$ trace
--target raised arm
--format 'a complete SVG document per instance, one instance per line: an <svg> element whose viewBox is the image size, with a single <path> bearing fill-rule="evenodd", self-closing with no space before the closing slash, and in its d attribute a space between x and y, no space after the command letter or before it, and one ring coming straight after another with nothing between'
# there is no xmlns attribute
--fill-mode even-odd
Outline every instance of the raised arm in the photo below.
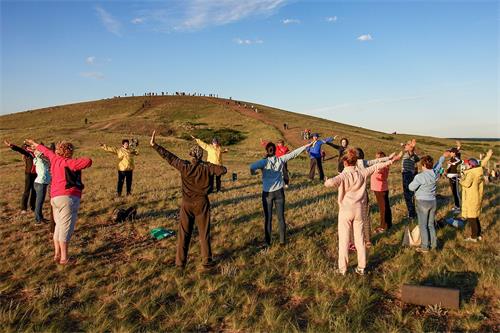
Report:
<svg viewBox="0 0 500 333"><path fill-rule="evenodd" d="M339 145L337 145L331 142L325 142L326 144L338 150L342 147Z"/></svg>
<svg viewBox="0 0 500 333"><path fill-rule="evenodd" d="M56 155L53 151L41 144L37 144L35 149L39 151L50 160L54 158ZM33 148L33 145L32 146Z"/></svg>
<svg viewBox="0 0 500 333"><path fill-rule="evenodd" d="M298 156L310 146L310 144L309 144L298 148L289 153L282 156L279 158L284 162L286 162L297 157Z"/></svg>
<svg viewBox="0 0 500 333"><path fill-rule="evenodd" d="M105 144L101 144L101 147L104 151L112 153L117 154L118 150L116 147L108 146Z"/></svg>
<svg viewBox="0 0 500 333"><path fill-rule="evenodd" d="M433 169L436 179L439 178L440 174L440 170L445 160L446 156L443 154L438 160L434 166Z"/></svg>
<svg viewBox="0 0 500 333"><path fill-rule="evenodd" d="M68 166L71 170L76 171L88 168L92 165L92 160L89 158L79 158L75 159L69 159L66 161Z"/></svg>
<svg viewBox="0 0 500 333"><path fill-rule="evenodd" d="M198 145L204 150L207 151L209 150L210 146L201 140L193 137Z"/></svg>
<svg viewBox="0 0 500 333"><path fill-rule="evenodd" d="M365 177L372 175L375 172L388 166L392 165L395 160L396 159L393 159L388 161L379 163L376 164L363 169L358 168L358 171L363 174L364 174Z"/></svg>
<svg viewBox="0 0 500 333"><path fill-rule="evenodd" d="M29 152L22 148L13 144L10 144L10 146L11 150L15 151L27 157L32 157L32 156Z"/></svg>
<svg viewBox="0 0 500 333"><path fill-rule="evenodd" d="M483 167L487 166L487 164L491 158L493 154L493 150L491 149L489 149L486 155L481 161L481 166Z"/></svg>
<svg viewBox="0 0 500 333"><path fill-rule="evenodd" d="M392 159L394 155L390 154L392 155L380 158L369 160L366 161L366 162L368 166L377 165L375 164L386 162Z"/></svg>
<svg viewBox="0 0 500 333"><path fill-rule="evenodd" d="M182 171L183 165L185 164L184 161L179 158L174 154L169 151L155 142L155 137L156 131L153 131L152 136L150 142L150 144L162 158L163 158L171 165L175 168L180 171Z"/></svg>

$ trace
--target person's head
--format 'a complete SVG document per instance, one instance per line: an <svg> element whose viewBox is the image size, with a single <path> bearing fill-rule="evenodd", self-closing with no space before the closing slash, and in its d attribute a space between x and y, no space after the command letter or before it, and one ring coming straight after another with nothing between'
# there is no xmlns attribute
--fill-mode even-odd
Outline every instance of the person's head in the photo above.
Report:
<svg viewBox="0 0 500 333"><path fill-rule="evenodd" d="M364 151L360 148L355 148L358 160L359 159L363 159L365 158Z"/></svg>
<svg viewBox="0 0 500 333"><path fill-rule="evenodd" d="M355 166L358 160L357 153L356 149L352 149L352 148L345 152L342 158L343 163L345 167L350 166Z"/></svg>
<svg viewBox="0 0 500 333"><path fill-rule="evenodd" d="M349 142L347 138L342 138L341 141L341 146L345 148L348 146Z"/></svg>
<svg viewBox="0 0 500 333"><path fill-rule="evenodd" d="M280 139L281 140L277 140L277 146L283 146L284 145L284 141Z"/></svg>
<svg viewBox="0 0 500 333"><path fill-rule="evenodd" d="M216 147L220 145L219 139L217 138L213 138L212 141L212 145L216 146Z"/></svg>
<svg viewBox="0 0 500 333"><path fill-rule="evenodd" d="M378 151L376 154L376 158L381 158L386 157L386 154L382 151Z"/></svg>
<svg viewBox="0 0 500 333"><path fill-rule="evenodd" d="M452 148L448 150L450 154L450 157L457 157L461 154L460 153L458 149L454 147L455 148Z"/></svg>
<svg viewBox="0 0 500 333"><path fill-rule="evenodd" d="M55 151L56 154L65 158L70 158L73 156L74 148L73 144L69 142L65 141L61 141L56 144Z"/></svg>
<svg viewBox="0 0 500 333"><path fill-rule="evenodd" d="M123 139L122 142L122 147L126 149L129 148L130 143L128 139Z"/></svg>
<svg viewBox="0 0 500 333"><path fill-rule="evenodd" d="M270 157L275 156L276 152L276 145L274 143L270 142L266 144L266 153L267 157Z"/></svg>
<svg viewBox="0 0 500 333"><path fill-rule="evenodd" d="M313 135L312 133L312 137L313 141L317 141L319 138L319 134L318 133L314 133Z"/></svg>
<svg viewBox="0 0 500 333"><path fill-rule="evenodd" d="M424 169L431 170L433 167L434 162L432 157L428 155L426 155L421 158L421 164Z"/></svg>
<svg viewBox="0 0 500 333"><path fill-rule="evenodd" d="M203 157L203 150L200 146L196 145L194 145L190 148L189 152L189 156L193 158L191 159L195 162L201 161Z"/></svg>
<svg viewBox="0 0 500 333"><path fill-rule="evenodd" d="M469 159L464 161L467 169L475 168L479 166L480 165L478 160L473 158L471 158Z"/></svg>

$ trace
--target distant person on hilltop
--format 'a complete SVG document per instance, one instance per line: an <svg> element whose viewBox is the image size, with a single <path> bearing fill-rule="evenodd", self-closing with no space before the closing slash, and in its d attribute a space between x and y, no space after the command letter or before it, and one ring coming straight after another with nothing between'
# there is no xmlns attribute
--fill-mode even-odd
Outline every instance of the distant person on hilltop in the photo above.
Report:
<svg viewBox="0 0 500 333"><path fill-rule="evenodd" d="M315 132L312 136L312 140L311 145L306 149L309 154L310 160L310 164L309 179L312 180L314 179L316 167L318 169L319 175L319 180L322 181L324 180L324 173L322 163L321 150L321 146L326 143L332 142L333 138L329 137L323 140L319 140L319 134Z"/></svg>
<svg viewBox="0 0 500 333"><path fill-rule="evenodd" d="M465 239L466 241L477 242L482 240L480 223L479 219L484 190L484 176L483 178L484 169L488 163L494 152L490 149L487 153L484 159L480 162L472 158L465 161L466 170L463 172L459 183L462 189L462 201L461 214L463 218L467 219L467 222L470 226L471 232L471 236Z"/></svg>
<svg viewBox="0 0 500 333"><path fill-rule="evenodd" d="M50 192L55 224L55 228L53 237L55 250L54 261L62 265L65 265L71 262L68 256L68 246L74 230L78 215L82 193L84 187L81 176L81 170L88 168L92 165L92 160L88 158L72 158L74 151L74 147L71 143L64 141L57 143L54 153L43 145L39 144L32 140L26 140L33 150L37 150L44 154L50 161L51 179Z"/></svg>
<svg viewBox="0 0 500 333"><path fill-rule="evenodd" d="M132 184L133 171L135 166L134 160L134 156L136 156L140 153L134 148L130 148L130 143L128 139L122 139L122 146L118 148L105 145L106 144L101 144L101 148L105 151L112 153L117 155L118 162L117 166L118 172L117 191L117 195L121 197L124 181L126 182L126 192L127 196L131 194Z"/></svg>
<svg viewBox="0 0 500 333"><path fill-rule="evenodd" d="M337 145L332 143L326 143L330 146L338 150L338 172L340 173L343 171L344 165L342 158L343 155L346 150L348 149L349 141L348 139L344 137L344 138L341 139L340 144L341 145Z"/></svg>
<svg viewBox="0 0 500 333"><path fill-rule="evenodd" d="M212 138L212 144L210 145L206 143L199 139L198 139L191 135L191 136L201 148L207 152L207 162L217 165L222 166L223 162L222 154L228 152L228 149L223 149L220 143L218 138ZM221 191L221 179L222 175L214 175L210 180L211 188L211 192L219 192ZM215 184L215 191L214 190L214 182Z"/></svg>
<svg viewBox="0 0 500 333"><path fill-rule="evenodd" d="M276 152L275 154L278 158L283 156L289 153L289 148L285 145L283 140L281 139L280 139L276 141ZM288 189L289 183L289 172L287 162L285 162L283 168L283 173L284 187ZM269 142L264 140L260 139L261 146L266 147Z"/></svg>
<svg viewBox="0 0 500 333"><path fill-rule="evenodd" d="M416 142L417 141L414 139L404 144L402 144L403 148L402 167L402 180L404 196L405 201L408 211L408 218L413 219L417 218L417 214L415 209L414 198L414 193L409 189L409 185L413 180L418 170L417 164L420 160L420 159L415 152Z"/></svg>
<svg viewBox="0 0 500 333"><path fill-rule="evenodd" d="M15 145L6 140L4 140L5 145L9 147L10 149L23 155L23 159L25 167L25 180L24 191L22 195L21 202L21 214L27 214L28 200L29 200L30 207L33 212L35 211L36 195L34 188L34 182L37 176L36 172L36 168L33 162L34 154L27 144L25 144L21 147Z"/></svg>
<svg viewBox="0 0 500 333"><path fill-rule="evenodd" d="M272 237L272 212L275 204L279 223L280 245L286 245L286 226L284 214L285 202L283 171L287 162L299 155L312 144L308 144L280 157L276 157L277 147L273 142L266 143L266 157L250 165L250 173L255 176L257 170L262 170L262 175L263 189L262 196L262 202L264 213L264 219L265 242L266 246L270 246Z"/></svg>
<svg viewBox="0 0 500 333"><path fill-rule="evenodd" d="M360 275L364 275L367 262L363 231L363 201L366 194L367 178L376 171L390 165L400 157L395 154L391 160L383 163L376 164L367 168L357 168L358 161L356 149L349 149L342 158L344 165L344 171L336 177L325 180L325 187L331 187L338 188L338 203L339 207L338 220L339 253L338 258L338 273L344 276L347 272L349 245L349 240L351 229L353 227L354 240L357 250L358 264L355 272Z"/></svg>
<svg viewBox="0 0 500 333"><path fill-rule="evenodd" d="M211 248L210 237L210 205L208 195L211 189L211 180L214 175L219 177L227 172L225 166L202 162L203 150L199 145L192 146L189 152L190 161L182 160L172 153L161 146L155 143L155 131L153 131L150 143L160 156L165 159L168 163L180 172L182 185L182 201L180 209L180 220L177 238L177 243L176 266L183 269L186 265L190 241L195 222L198 228L201 252L203 259L203 265L208 268L214 265Z"/></svg>

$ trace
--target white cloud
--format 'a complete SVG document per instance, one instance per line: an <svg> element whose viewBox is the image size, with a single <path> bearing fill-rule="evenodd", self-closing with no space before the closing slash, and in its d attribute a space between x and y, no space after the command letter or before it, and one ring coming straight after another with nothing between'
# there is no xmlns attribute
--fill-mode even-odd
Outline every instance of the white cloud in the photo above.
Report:
<svg viewBox="0 0 500 333"><path fill-rule="evenodd" d="M97 6L95 8L97 14L105 28L110 32L118 36L121 36L121 23L105 10L101 7Z"/></svg>
<svg viewBox="0 0 500 333"><path fill-rule="evenodd" d="M91 65L95 64L96 58L95 56L88 56L85 61L87 64Z"/></svg>
<svg viewBox="0 0 500 333"><path fill-rule="evenodd" d="M253 40L249 39L245 39L238 38L234 39L234 41L236 44L243 45L260 44L264 43L263 42L263 40L259 39L255 39Z"/></svg>
<svg viewBox="0 0 500 333"><path fill-rule="evenodd" d="M144 18L140 17L135 17L137 18L133 18L131 21L132 24L140 24L144 23Z"/></svg>
<svg viewBox="0 0 500 333"><path fill-rule="evenodd" d="M357 40L365 42L363 41L370 41L374 39L372 38L371 34L364 34L357 37Z"/></svg>
<svg viewBox="0 0 500 333"><path fill-rule="evenodd" d="M337 22L338 18L337 16L329 16L331 17L327 17L326 20L327 22L331 22L332 23Z"/></svg>
<svg viewBox="0 0 500 333"><path fill-rule="evenodd" d="M267 17L273 14L289 0L199 0L170 1L168 5L158 4L155 9L150 7L137 12L136 15L144 20L143 23L147 22L150 29L161 32L184 31L194 31L213 26L220 26L232 23L252 17Z"/></svg>
<svg viewBox="0 0 500 333"><path fill-rule="evenodd" d="M104 79L104 74L100 72L83 72L79 75L85 78L97 79L98 80Z"/></svg>
<svg viewBox="0 0 500 333"><path fill-rule="evenodd" d="M291 24L297 24L301 23L301 21L297 19L293 19L287 18L288 19L284 19L283 18L282 23L286 25Z"/></svg>

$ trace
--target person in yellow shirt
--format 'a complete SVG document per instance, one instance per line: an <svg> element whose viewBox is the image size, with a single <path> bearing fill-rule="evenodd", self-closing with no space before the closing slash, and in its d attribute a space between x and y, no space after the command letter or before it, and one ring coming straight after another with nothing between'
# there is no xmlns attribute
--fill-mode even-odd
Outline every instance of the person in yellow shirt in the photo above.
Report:
<svg viewBox="0 0 500 333"><path fill-rule="evenodd" d="M206 143L199 139L198 139L191 135L191 136L201 148L207 152L207 162L217 165L223 166L222 154L228 152L228 149L223 149L220 144L218 138L213 138L211 145ZM212 191L212 193L214 188L213 186L215 181L216 188L215 186L215 192L221 192L221 176L214 175L210 182Z"/></svg>
<svg viewBox="0 0 500 333"><path fill-rule="evenodd" d="M133 172L134 166L134 156L138 155L138 151L134 148L130 148L130 143L128 139L124 139L122 142L122 146L118 148L105 145L106 144L101 144L101 148L106 151L117 155L118 161L117 167L118 169L118 173L117 192L118 196L121 196L123 187L124 181L126 182L126 191L127 195L131 195L132 179Z"/></svg>

